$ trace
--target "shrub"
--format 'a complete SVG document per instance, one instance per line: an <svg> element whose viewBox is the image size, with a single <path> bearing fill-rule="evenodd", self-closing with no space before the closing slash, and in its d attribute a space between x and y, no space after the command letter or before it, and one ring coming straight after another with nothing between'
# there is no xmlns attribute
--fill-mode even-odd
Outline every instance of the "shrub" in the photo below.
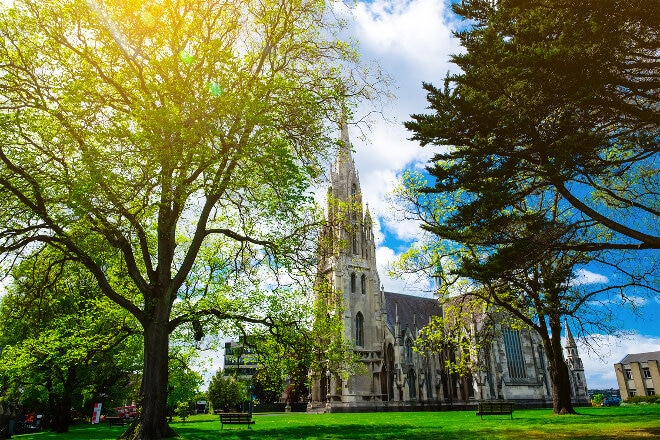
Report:
<svg viewBox="0 0 660 440"><path fill-rule="evenodd" d="M601 405L604 400L604 395L602 394L594 394L592 397L591 402L592 406L601 406Z"/></svg>
<svg viewBox="0 0 660 440"><path fill-rule="evenodd" d="M176 408L176 412L177 416L179 416L182 422L185 422L189 414L189 403L184 401L185 402L178 402L178 404Z"/></svg>
<svg viewBox="0 0 660 440"><path fill-rule="evenodd" d="M215 411L221 411L227 408L232 408L247 400L246 385L242 382L233 377L224 377L221 369L212 378L209 385L207 395L212 407Z"/></svg>
<svg viewBox="0 0 660 440"><path fill-rule="evenodd" d="M647 396L641 395L636 395L638 396L633 396L628 398L625 402L631 404L654 404L656 403L660 404L660 396L656 395Z"/></svg>

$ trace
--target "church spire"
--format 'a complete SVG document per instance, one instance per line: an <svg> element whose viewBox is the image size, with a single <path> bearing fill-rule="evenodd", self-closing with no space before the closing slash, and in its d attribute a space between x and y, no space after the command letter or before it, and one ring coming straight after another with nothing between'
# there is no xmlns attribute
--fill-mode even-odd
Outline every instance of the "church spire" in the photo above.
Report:
<svg viewBox="0 0 660 440"><path fill-rule="evenodd" d="M568 325L568 321L566 319L565 321L565 348L575 348L576 344L572 334Z"/></svg>

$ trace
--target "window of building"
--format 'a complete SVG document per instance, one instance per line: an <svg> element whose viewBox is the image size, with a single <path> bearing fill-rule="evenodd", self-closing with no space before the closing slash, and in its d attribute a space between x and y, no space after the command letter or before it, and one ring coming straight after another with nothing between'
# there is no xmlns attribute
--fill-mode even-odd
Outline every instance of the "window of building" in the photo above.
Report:
<svg viewBox="0 0 660 440"><path fill-rule="evenodd" d="M410 399L415 399L416 397L416 376L415 371L411 368L408 373L408 377L409 395Z"/></svg>
<svg viewBox="0 0 660 440"><path fill-rule="evenodd" d="M526 374L519 333L517 330L505 329L503 333L509 376L513 379L519 379L526 378Z"/></svg>
<svg viewBox="0 0 660 440"><path fill-rule="evenodd" d="M634 378L632 376L632 371L630 369L626 369L625 372L626 379L630 379Z"/></svg>
<svg viewBox="0 0 660 440"><path fill-rule="evenodd" d="M632 390L631 388L628 393L630 397L632 397L636 396L636 390Z"/></svg>
<svg viewBox="0 0 660 440"><path fill-rule="evenodd" d="M412 339L408 338L407 338L405 342L404 353L405 362L412 363L413 351L413 344Z"/></svg>
<svg viewBox="0 0 660 440"><path fill-rule="evenodd" d="M360 347L364 346L364 322L363 324L364 319L362 314L358 311L355 321L355 329L356 333L355 336L356 346L360 346Z"/></svg>
<svg viewBox="0 0 660 440"><path fill-rule="evenodd" d="M358 234L354 233L352 235L352 250L353 254L358 254L358 246L357 235Z"/></svg>
<svg viewBox="0 0 660 440"><path fill-rule="evenodd" d="M351 293L355 293L357 291L356 286L356 277L355 273L351 273L350 280L350 289Z"/></svg>
<svg viewBox="0 0 660 440"><path fill-rule="evenodd" d="M654 388L648 388L647 391L647 395L650 396L655 395L655 391Z"/></svg>
<svg viewBox="0 0 660 440"><path fill-rule="evenodd" d="M648 367L644 367L643 369L642 367L642 374L644 378L651 378L651 376L650 371Z"/></svg>
<svg viewBox="0 0 660 440"><path fill-rule="evenodd" d="M354 183L351 188L351 201L350 199L351 207L351 217L354 223L357 219L357 202L356 198L357 192L357 187Z"/></svg>
<svg viewBox="0 0 660 440"><path fill-rule="evenodd" d="M363 295L366 294L366 283L367 283L365 274L362 274L361 277L361 283L360 288L361 286L361 292Z"/></svg>

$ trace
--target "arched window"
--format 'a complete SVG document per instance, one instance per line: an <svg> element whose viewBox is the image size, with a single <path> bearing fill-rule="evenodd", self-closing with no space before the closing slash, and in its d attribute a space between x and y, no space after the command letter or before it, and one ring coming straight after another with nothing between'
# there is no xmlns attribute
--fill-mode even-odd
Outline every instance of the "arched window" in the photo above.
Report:
<svg viewBox="0 0 660 440"><path fill-rule="evenodd" d="M361 283L360 288L361 286L361 292L363 295L366 294L366 283L367 283L365 274L362 274L361 277Z"/></svg>
<svg viewBox="0 0 660 440"><path fill-rule="evenodd" d="M412 339L408 338L407 338L405 342L404 355L405 362L412 363L413 354L413 343Z"/></svg>
<svg viewBox="0 0 660 440"><path fill-rule="evenodd" d="M356 184L352 184L351 189L350 210L351 208L351 219L352 219L354 223L357 219L357 202L356 198L357 192L357 188Z"/></svg>
<svg viewBox="0 0 660 440"><path fill-rule="evenodd" d="M410 399L415 399L416 397L416 376L415 371L411 368L408 373L408 377L409 395Z"/></svg>
<svg viewBox="0 0 660 440"><path fill-rule="evenodd" d="M360 347L364 346L364 327L363 320L364 322L363 315L359 312L358 312L355 319L355 340L356 346L360 346Z"/></svg>
<svg viewBox="0 0 660 440"><path fill-rule="evenodd" d="M519 333L517 330L505 329L503 335L509 375L510 379L521 379L526 378L526 372Z"/></svg>
<svg viewBox="0 0 660 440"><path fill-rule="evenodd" d="M356 293L357 289L356 282L356 277L355 273L351 273L350 280L350 292L352 293Z"/></svg>

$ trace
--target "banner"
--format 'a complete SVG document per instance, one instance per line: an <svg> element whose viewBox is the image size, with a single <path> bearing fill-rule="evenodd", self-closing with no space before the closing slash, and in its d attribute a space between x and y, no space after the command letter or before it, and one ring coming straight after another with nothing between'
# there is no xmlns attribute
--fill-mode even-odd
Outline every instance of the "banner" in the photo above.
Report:
<svg viewBox="0 0 660 440"><path fill-rule="evenodd" d="M94 406L91 422L92 424L96 424L100 423L101 411L101 409L102 403L95 403Z"/></svg>

